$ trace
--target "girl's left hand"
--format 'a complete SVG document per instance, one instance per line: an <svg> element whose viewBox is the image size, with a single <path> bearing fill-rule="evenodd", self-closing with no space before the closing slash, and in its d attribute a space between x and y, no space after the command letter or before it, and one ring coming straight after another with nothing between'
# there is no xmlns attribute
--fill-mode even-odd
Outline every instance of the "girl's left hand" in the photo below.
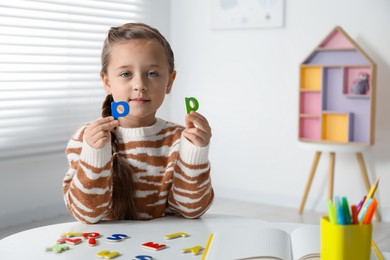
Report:
<svg viewBox="0 0 390 260"><path fill-rule="evenodd" d="M186 128L183 132L183 135L191 142L195 145L201 147L207 146L209 143L212 135L211 133L211 129L208 122L206 118L200 114L194 111L191 111L190 113L186 115L185 120L186 124Z"/></svg>

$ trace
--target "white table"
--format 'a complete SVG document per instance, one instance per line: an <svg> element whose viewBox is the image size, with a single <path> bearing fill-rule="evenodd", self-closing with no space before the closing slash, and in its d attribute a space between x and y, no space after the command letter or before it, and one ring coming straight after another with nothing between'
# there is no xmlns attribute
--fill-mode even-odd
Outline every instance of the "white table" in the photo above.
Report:
<svg viewBox="0 0 390 260"><path fill-rule="evenodd" d="M205 247L210 234L216 231L234 228L275 227L289 231L303 224L275 223L267 222L257 219L223 215L209 215L205 214L202 218L193 220L180 217L168 217L147 221L131 221L105 222L98 224L88 225L77 222L72 222L46 226L20 232L0 240L0 260L13 260L32 259L37 260L56 259L70 259L74 260L81 259L97 259L96 254L104 250L115 251L119 252L120 256L114 259L123 259L130 260L139 255L148 255L153 257L153 260L165 259L170 260L196 260L201 259L202 254L196 255L189 253L181 253L182 249L197 246ZM98 232L103 236L98 239L98 245L91 247L84 241L76 245L68 245L70 249L61 253L57 253L45 250L46 247L55 245L60 236L63 232ZM168 245L167 248L159 251L145 249L140 245L147 242L151 242ZM131 237L120 242L107 242L105 238L116 233L122 233ZM170 234L179 232L184 232L190 235L189 237L169 240L164 239L164 236Z"/></svg>

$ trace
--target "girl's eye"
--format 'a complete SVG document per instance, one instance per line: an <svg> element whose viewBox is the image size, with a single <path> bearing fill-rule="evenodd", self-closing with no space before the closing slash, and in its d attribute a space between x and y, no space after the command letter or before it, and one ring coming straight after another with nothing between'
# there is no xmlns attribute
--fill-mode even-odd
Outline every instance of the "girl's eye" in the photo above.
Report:
<svg viewBox="0 0 390 260"><path fill-rule="evenodd" d="M132 74L129 72L124 72L120 74L121 77L126 78L130 77Z"/></svg>
<svg viewBox="0 0 390 260"><path fill-rule="evenodd" d="M157 77L158 76L157 72L151 71L147 73L147 76L150 77Z"/></svg>

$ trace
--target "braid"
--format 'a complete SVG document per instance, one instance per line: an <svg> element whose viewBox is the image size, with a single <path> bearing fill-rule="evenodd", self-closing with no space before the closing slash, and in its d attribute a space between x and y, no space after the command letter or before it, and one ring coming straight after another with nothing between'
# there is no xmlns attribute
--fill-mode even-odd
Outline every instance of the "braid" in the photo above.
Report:
<svg viewBox="0 0 390 260"><path fill-rule="evenodd" d="M103 103L102 108L102 117L106 117L111 116L111 102L113 102L114 101L112 95L110 94L108 95L107 95Z"/></svg>
<svg viewBox="0 0 390 260"><path fill-rule="evenodd" d="M116 152L119 151L117 138L115 134L115 131L111 131L111 135L112 157L112 168L111 170L113 181L112 199L111 216L114 220L131 219L137 219L136 209L134 201L134 184L132 178L132 170L130 164L122 157ZM112 95L107 95L107 96L103 103L102 110L102 116L104 117L111 116L111 103L113 100Z"/></svg>

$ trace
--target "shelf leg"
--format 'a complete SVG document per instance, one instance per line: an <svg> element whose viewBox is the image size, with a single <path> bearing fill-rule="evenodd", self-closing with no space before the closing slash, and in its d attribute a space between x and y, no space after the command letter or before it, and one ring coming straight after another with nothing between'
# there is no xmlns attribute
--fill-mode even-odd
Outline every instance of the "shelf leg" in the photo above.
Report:
<svg viewBox="0 0 390 260"><path fill-rule="evenodd" d="M365 184L368 193L371 187L371 186L368 175L364 159L363 153L361 152L357 152L356 155L356 157L358 161L362 176L364 184ZM375 213L377 221L381 221L381 216L380 218L379 210L376 210L376 213Z"/></svg>
<svg viewBox="0 0 390 260"><path fill-rule="evenodd" d="M328 199L333 201L333 197L334 183L334 177L335 159L335 152L330 152L329 155L329 173L328 178L329 176L328 182L329 180L328 189Z"/></svg>
<svg viewBox="0 0 390 260"><path fill-rule="evenodd" d="M315 174L319 160L321 156L321 152L319 151L318 150L315 154L314 160L310 171L309 177L307 181L304 193L299 210L299 214L301 215L303 211L310 188Z"/></svg>

